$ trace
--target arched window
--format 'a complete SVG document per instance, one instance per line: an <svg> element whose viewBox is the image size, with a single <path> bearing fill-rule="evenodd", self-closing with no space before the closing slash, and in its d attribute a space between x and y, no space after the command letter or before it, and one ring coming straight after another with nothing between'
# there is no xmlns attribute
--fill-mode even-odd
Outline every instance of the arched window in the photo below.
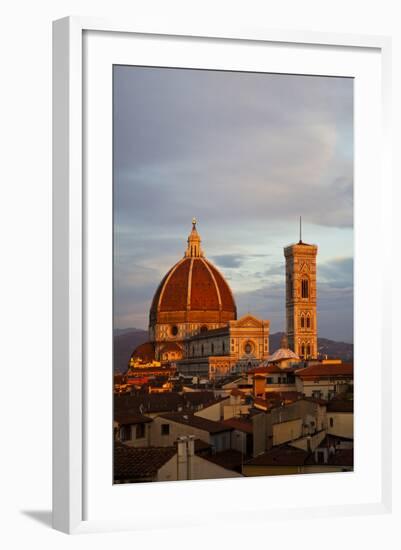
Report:
<svg viewBox="0 0 401 550"><path fill-rule="evenodd" d="M302 298L309 298L309 280L307 279L302 279L301 284L301 294Z"/></svg>
<svg viewBox="0 0 401 550"><path fill-rule="evenodd" d="M311 353L311 349L310 344L308 344L306 349L307 355L307 357L310 357Z"/></svg>
<svg viewBox="0 0 401 550"><path fill-rule="evenodd" d="M309 328L311 327L311 319L309 314L308 313L306 320L306 327Z"/></svg>
<svg viewBox="0 0 401 550"><path fill-rule="evenodd" d="M304 314L301 314L301 328L304 328L305 324L305 319Z"/></svg>
<svg viewBox="0 0 401 550"><path fill-rule="evenodd" d="M305 357L305 345L306 344L302 343L301 348L301 356L304 357Z"/></svg>
<svg viewBox="0 0 401 550"><path fill-rule="evenodd" d="M201 325L200 332L202 333L206 332L208 329L207 325L203 325L202 327Z"/></svg>

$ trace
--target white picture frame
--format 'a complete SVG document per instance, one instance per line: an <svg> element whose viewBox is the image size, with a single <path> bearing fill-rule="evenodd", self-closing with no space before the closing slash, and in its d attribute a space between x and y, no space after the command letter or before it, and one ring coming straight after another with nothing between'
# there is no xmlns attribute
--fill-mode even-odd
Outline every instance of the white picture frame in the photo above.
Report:
<svg viewBox="0 0 401 550"><path fill-rule="evenodd" d="M85 302L87 290L85 271L88 261L87 221L85 217L85 201L89 200L84 187L86 146L83 134L84 130L85 107L83 59L86 54L84 36L85 32L107 34L112 42L116 37L137 36L157 41L161 37L174 37L189 41L194 39L211 47L219 41L225 44L279 44L311 49L315 47L340 48L346 53L360 50L373 51L380 57L381 112L378 122L380 126L380 181L381 207L377 214L378 238L390 232L384 211L391 202L391 184L389 148L390 102L390 67L391 41L388 37L365 36L256 29L203 29L174 26L149 28L123 21L109 21L79 17L69 17L54 22L53 39L53 308L53 528L69 533L105 530L151 528L142 519L107 517L88 518L85 511L88 505L87 483L88 465L84 457L87 450L88 404L85 399L87 379L85 359L88 345ZM358 502L336 503L332 506L281 506L269 510L270 517L303 517L315 514L338 515L388 512L391 508L391 360L388 340L389 306L391 300L389 286L390 245L386 245L379 255L383 269L377 273L377 282L382 292L376 306L386 313L378 326L380 330L380 420L376 430L381 437L379 447L380 498ZM166 499L173 490L178 491L176 484L143 484L139 489ZM207 484L208 492L222 490L221 482L187 482L181 486L195 484L202 500L202 485ZM242 514L242 519L262 521L262 515L254 514L257 504ZM180 518L180 524L187 525L197 521L196 510ZM239 480L248 484L248 490L256 489L255 479ZM231 503L222 518L228 521ZM362 235L355 248L364 246ZM168 513L164 522L169 525L172 520ZM229 493L231 480L223 486ZM151 55L156 59L158 55L157 49ZM111 427L104 425L106 433ZM356 305L361 304L362 295Z"/></svg>

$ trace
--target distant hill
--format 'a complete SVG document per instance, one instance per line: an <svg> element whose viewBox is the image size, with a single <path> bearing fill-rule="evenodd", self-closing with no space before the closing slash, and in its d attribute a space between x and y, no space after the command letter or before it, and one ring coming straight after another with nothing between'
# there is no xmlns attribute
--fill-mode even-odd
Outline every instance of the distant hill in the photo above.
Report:
<svg viewBox="0 0 401 550"><path fill-rule="evenodd" d="M121 335L128 333L134 333L134 332L138 333L147 332L142 329L139 329L131 327L130 328L118 329L119 328L114 329L114 336Z"/></svg>
<svg viewBox="0 0 401 550"><path fill-rule="evenodd" d="M353 344L343 342L339 342L324 338L318 338L318 349L320 354L326 355L330 358L338 358L344 361L353 361ZM269 344L270 342L270 353L275 353L273 352L280 348L280 341L284 334L283 332L279 332L270 335Z"/></svg>
<svg viewBox="0 0 401 550"><path fill-rule="evenodd" d="M134 328L129 328L125 329L114 329L114 372L122 372L126 370L130 356L135 348L148 340L148 331ZM335 341L324 338L318 338L318 347L321 354L326 354L332 358L338 358L344 361L353 361L353 344ZM270 335L270 354L280 348L280 343L284 333L278 332Z"/></svg>
<svg viewBox="0 0 401 550"><path fill-rule="evenodd" d="M130 328L126 329L114 329L114 372L122 372L126 370L128 365L129 359L132 353L137 346L147 341L148 339L148 331L134 328Z"/></svg>

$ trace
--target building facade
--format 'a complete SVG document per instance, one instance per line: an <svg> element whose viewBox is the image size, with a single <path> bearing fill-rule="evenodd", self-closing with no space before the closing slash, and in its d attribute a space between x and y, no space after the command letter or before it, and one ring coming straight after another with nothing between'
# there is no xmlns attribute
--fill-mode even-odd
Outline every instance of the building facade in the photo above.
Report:
<svg viewBox="0 0 401 550"><path fill-rule="evenodd" d="M204 377L214 380L233 374L239 374L244 373L258 365L269 356L269 321L258 319L251 315L246 315L238 320L229 321L225 327L201 332L186 339L184 346L184 358L177 363L177 370L184 375L188 375Z"/></svg>

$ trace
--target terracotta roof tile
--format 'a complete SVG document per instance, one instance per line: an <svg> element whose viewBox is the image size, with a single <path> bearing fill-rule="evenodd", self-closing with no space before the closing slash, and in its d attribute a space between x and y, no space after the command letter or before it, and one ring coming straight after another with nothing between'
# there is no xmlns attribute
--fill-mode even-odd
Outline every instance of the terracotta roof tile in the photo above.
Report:
<svg viewBox="0 0 401 550"><path fill-rule="evenodd" d="M253 426L252 422L246 419L238 418L231 418L223 421L223 423L227 425L227 426L239 431L245 432L251 434L253 433Z"/></svg>
<svg viewBox="0 0 401 550"><path fill-rule="evenodd" d="M203 430L212 434L231 430L233 429L221 422L213 421L196 415L179 412L175 413L168 413L160 415L161 418L190 426L198 429Z"/></svg>
<svg viewBox="0 0 401 550"><path fill-rule="evenodd" d="M246 462L246 465L255 466L299 466L304 465L309 453L303 450L288 445L284 445L279 447L275 447L268 451Z"/></svg>
<svg viewBox="0 0 401 550"><path fill-rule="evenodd" d="M227 282L214 265L203 257L189 257L181 260L170 269L161 282L154 296L151 307L150 316L152 322L156 319L159 312L187 312L188 300L188 289L190 288L189 310L202 312L207 311L224 312L229 314L228 319L236 319L236 307L233 296ZM190 277L191 281L189 286Z"/></svg>
<svg viewBox="0 0 401 550"><path fill-rule="evenodd" d="M176 454L176 449L173 447L148 447L138 448L130 447L118 442L114 442L114 453L113 476L115 482L133 481L147 479L154 477L162 466Z"/></svg>
<svg viewBox="0 0 401 550"><path fill-rule="evenodd" d="M302 378L315 377L323 377L344 376L353 377L353 363L329 364L323 364L313 364L307 367L296 370L296 375Z"/></svg>
<svg viewBox="0 0 401 550"><path fill-rule="evenodd" d="M120 424L120 425L137 424L147 423L152 422L153 419L144 415L132 413L127 413L121 412L123 413L115 413L114 420Z"/></svg>

